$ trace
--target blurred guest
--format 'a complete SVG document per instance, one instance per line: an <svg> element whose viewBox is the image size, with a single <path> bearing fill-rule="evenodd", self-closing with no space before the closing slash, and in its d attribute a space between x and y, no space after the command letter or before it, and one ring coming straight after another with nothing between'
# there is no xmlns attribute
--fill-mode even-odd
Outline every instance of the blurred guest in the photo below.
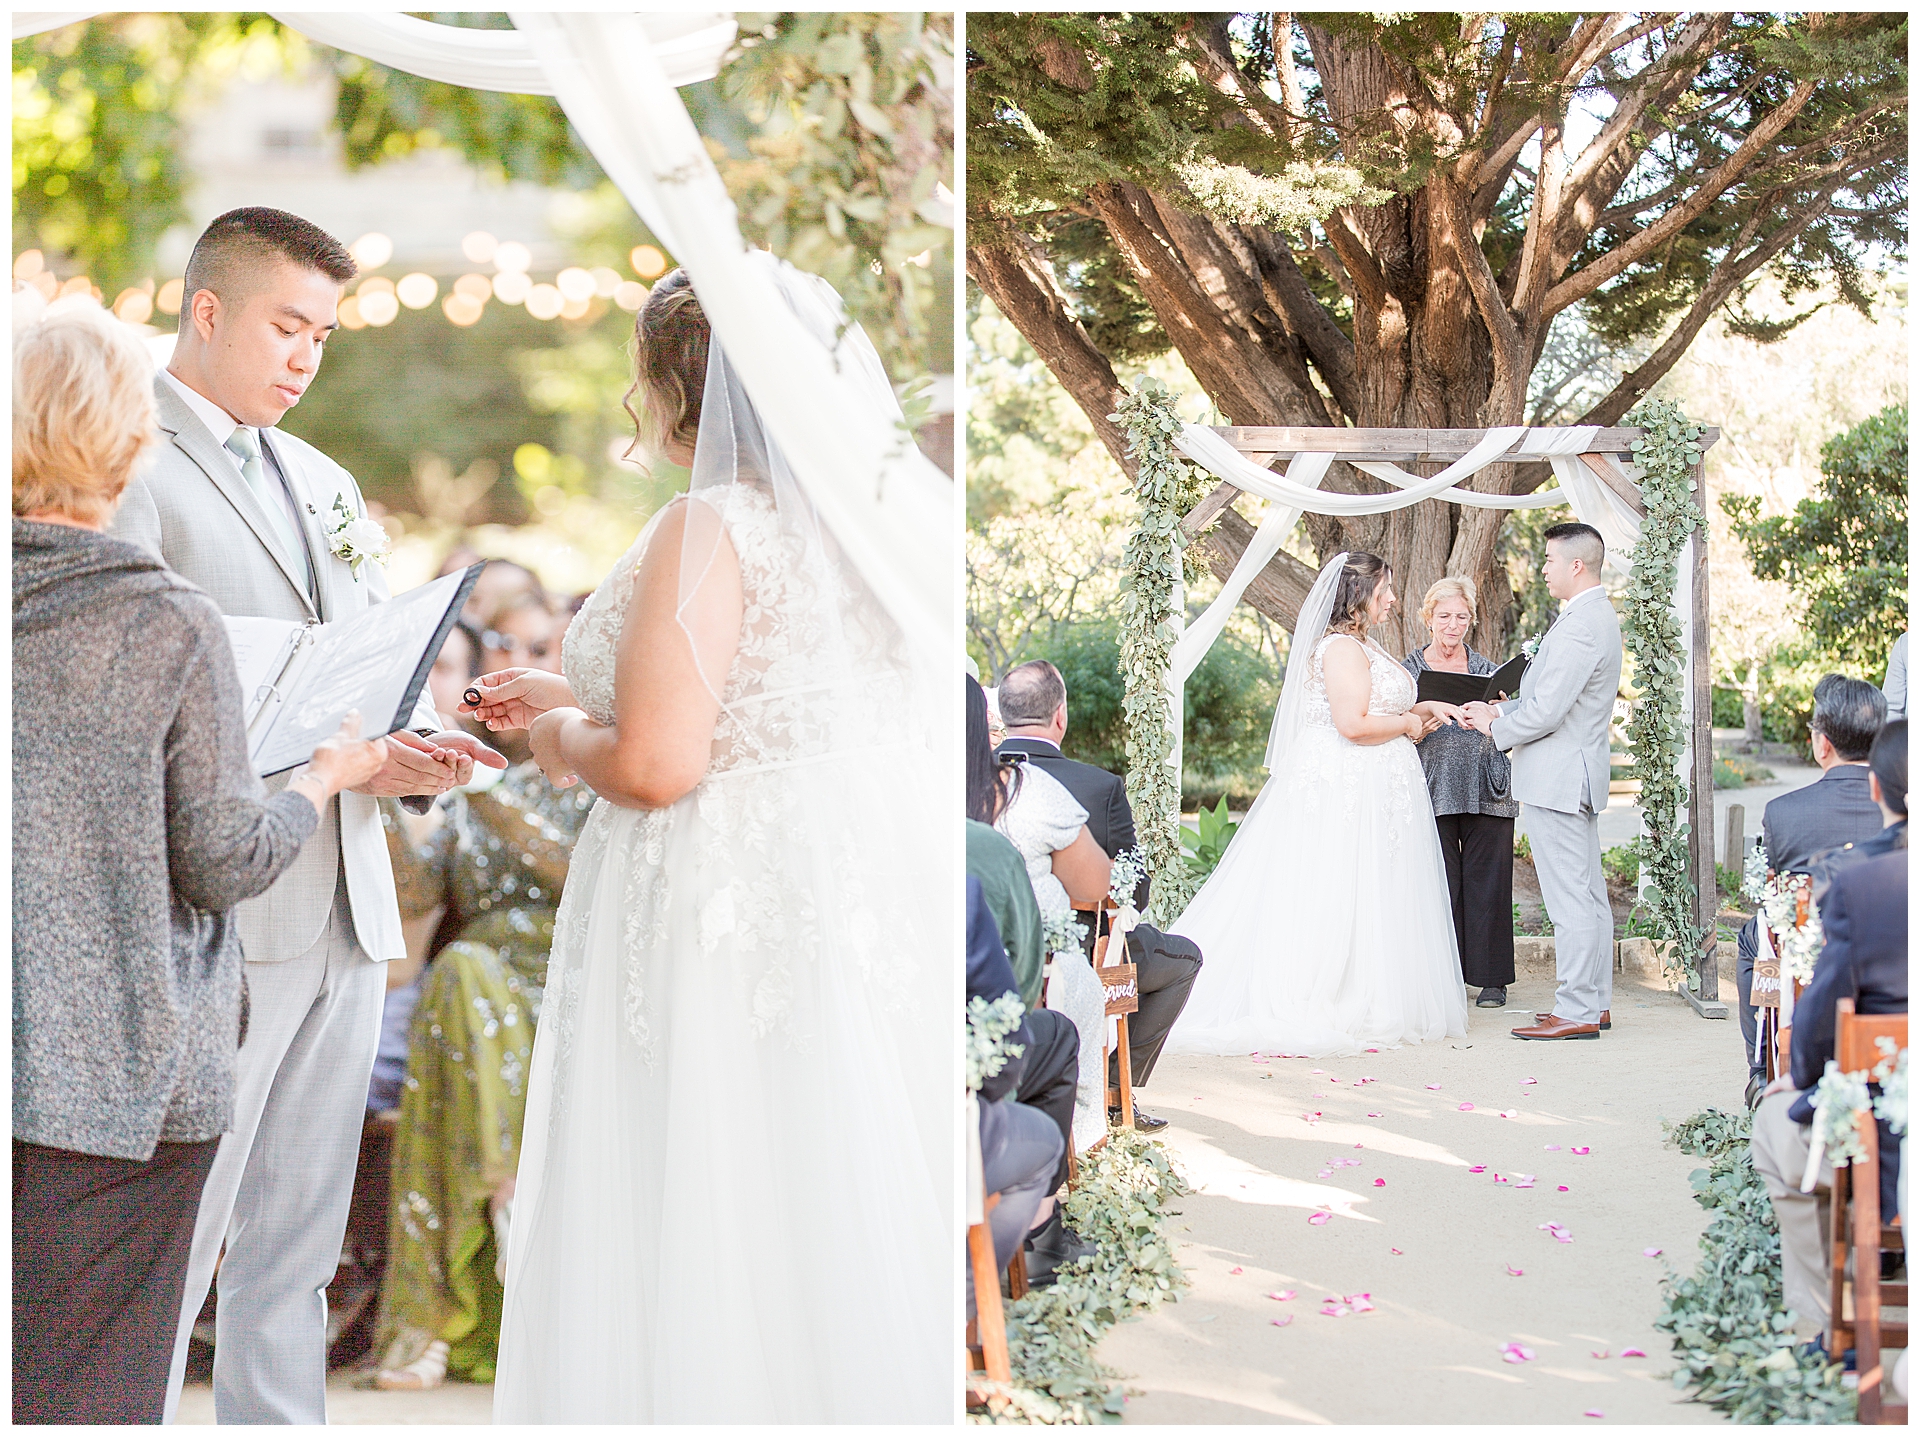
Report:
<svg viewBox="0 0 1920 1437"><path fill-rule="evenodd" d="M435 1388L448 1376L491 1382L498 1345L502 1270L525 1108L527 1075L556 915L573 845L596 796L582 785L555 790L530 760L484 791L458 791L441 802L437 827L420 840L399 824L388 831L403 916L411 918L446 906L439 931L456 936L436 953L421 980L406 1039L406 1075L400 1090L391 1164L387 1258L381 1291L379 1386L415 1390Z"/></svg>
<svg viewBox="0 0 1920 1437"><path fill-rule="evenodd" d="M1018 1048L997 1074L986 1078L979 1091L978 1121L986 1194L1001 1196L989 1217L998 1269L1004 1271L1030 1229L1050 1216L1057 1168L1064 1153L1064 1137L1042 1112L1013 1100L1023 1081L1027 1052L1036 1046L1033 1033L1025 1021L1002 1041L1009 1049ZM1014 976L977 878L967 878L967 998L994 1002L1016 992ZM967 1268L969 1313L973 1299L971 1264Z"/></svg>
<svg viewBox="0 0 1920 1437"><path fill-rule="evenodd" d="M482 636L482 672L491 673L507 667L526 667L557 673L561 671L561 642L566 624L557 620L553 606L544 594L525 592L510 595L489 613Z"/></svg>
<svg viewBox="0 0 1920 1437"><path fill-rule="evenodd" d="M1848 866L1835 876L1818 908L1826 939L1808 986L1795 1007L1789 1071L1770 1082L1753 1118L1752 1155L1773 1203L1781 1240L1784 1295L1800 1337L1815 1338L1829 1320L1831 1165L1823 1162L1814 1192L1800 1191L1810 1151L1811 1093L1835 1055L1837 1002L1850 997L1858 1014L1905 1014L1908 1010L1908 856L1903 846ZM1898 723L1876 741L1869 783L1887 828L1904 830L1905 723ZM1900 1144L1883 1120L1878 1125L1880 1197L1883 1224L1897 1212ZM1896 805L1891 789L1896 773L1901 787Z"/></svg>
<svg viewBox="0 0 1920 1437"><path fill-rule="evenodd" d="M538 576L524 566L505 559L488 560L463 606L461 619L477 631L483 629L485 620L509 599L521 593L545 594ZM443 562L437 578L462 570L482 560L472 549L463 545L451 552Z"/></svg>
<svg viewBox="0 0 1920 1437"><path fill-rule="evenodd" d="M1481 989L1475 1003L1481 1007L1504 1007L1515 972L1512 907L1513 835L1519 805L1510 795L1510 762L1489 736L1461 725L1444 724L1417 743L1443 850L1464 982ZM1433 637L1428 645L1410 652L1403 663L1417 683L1423 670L1479 676L1494 674L1498 666L1466 644L1465 637L1476 621L1477 591L1471 578L1449 576L1436 581L1425 593L1420 619Z"/></svg>
<svg viewBox="0 0 1920 1437"><path fill-rule="evenodd" d="M242 953L229 910L267 888L294 860L333 796L380 770L382 748L354 740L356 717L269 799L249 760L241 695L223 620L213 601L142 548L100 532L157 437L151 361L131 332L113 321L72 313L24 328L13 338L13 369L13 1420L22 1423L160 1423L165 1411L168 1375L202 1189L234 1110L236 1060L247 1022Z"/></svg>
<svg viewBox="0 0 1920 1437"><path fill-rule="evenodd" d="M1882 828L1882 813L1869 792L1867 760L1874 741L1885 721L1886 702L1879 690L1865 681L1830 673L1816 683L1810 726L1811 754L1822 771L1820 780L1770 800L1763 812L1763 839L1768 869L1781 874L1810 872L1814 857L1829 849L1871 838ZM1747 1099L1750 1108L1758 1102L1765 1079L1764 1054L1757 1052L1758 1018L1751 991L1753 969L1758 950L1756 920L1750 919L1738 936L1736 974L1749 1072Z"/></svg>

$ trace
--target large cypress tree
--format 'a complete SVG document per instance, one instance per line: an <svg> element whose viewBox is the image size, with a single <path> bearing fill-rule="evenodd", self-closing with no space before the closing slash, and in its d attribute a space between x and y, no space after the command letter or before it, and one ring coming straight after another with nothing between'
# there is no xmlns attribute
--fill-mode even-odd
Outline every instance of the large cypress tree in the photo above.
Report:
<svg viewBox="0 0 1920 1437"><path fill-rule="evenodd" d="M1603 341L1651 349L1579 422L1613 424L1671 367L1716 310L1756 338L1781 338L1792 325L1747 318L1741 302L1754 281L1771 274L1792 298L1830 292L1866 311L1865 265L1904 256L1907 75L1905 14L1156 14L972 14L968 31L968 272L1047 364L1125 468L1114 363L1175 349L1231 424L1472 428L1528 422L1527 387L1556 317L1573 309ZM1431 501L1387 516L1307 519L1318 552L1360 547L1387 555L1410 596L1444 573L1471 575L1483 592L1480 643L1503 644L1508 586L1493 558L1503 514ZM1289 627L1312 573L1282 554L1267 569L1262 608ZM1223 575L1244 549L1252 527L1229 509L1208 539L1209 562ZM1475 482L1496 492L1529 493L1547 477L1543 466L1500 466ZM1375 493L1385 486L1337 465L1330 486ZM1417 640L1417 618L1391 637Z"/></svg>

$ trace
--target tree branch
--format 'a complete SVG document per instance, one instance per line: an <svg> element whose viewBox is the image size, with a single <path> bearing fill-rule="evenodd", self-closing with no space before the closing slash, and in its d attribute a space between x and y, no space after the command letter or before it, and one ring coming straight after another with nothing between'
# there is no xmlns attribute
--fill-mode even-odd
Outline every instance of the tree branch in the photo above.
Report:
<svg viewBox="0 0 1920 1437"><path fill-rule="evenodd" d="M1135 474L1124 430L1110 419L1124 393L1106 357L1095 347L1045 265L1009 227L971 218L966 270L1019 332L1083 411L1097 434L1128 476Z"/></svg>
<svg viewBox="0 0 1920 1437"><path fill-rule="evenodd" d="M1758 123L1740 147L1705 177L1693 195L1651 225L1553 287L1546 297L1544 313L1555 314L1589 295L1668 242L1702 214L1756 162L1765 149L1805 107L1818 89L1818 80L1804 80L1796 86L1790 97Z"/></svg>

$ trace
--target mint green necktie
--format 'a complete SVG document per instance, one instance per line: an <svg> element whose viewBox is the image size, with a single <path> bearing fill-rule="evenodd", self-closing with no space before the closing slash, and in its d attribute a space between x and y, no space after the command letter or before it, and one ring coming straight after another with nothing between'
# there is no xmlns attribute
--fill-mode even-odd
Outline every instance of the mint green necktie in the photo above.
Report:
<svg viewBox="0 0 1920 1437"><path fill-rule="evenodd" d="M308 578L304 545L292 527L280 494L276 492L273 479L267 473L257 437L251 428L241 426L236 428L224 446L241 461L243 477L264 510L275 533L283 546L283 555L289 559L305 582Z"/></svg>

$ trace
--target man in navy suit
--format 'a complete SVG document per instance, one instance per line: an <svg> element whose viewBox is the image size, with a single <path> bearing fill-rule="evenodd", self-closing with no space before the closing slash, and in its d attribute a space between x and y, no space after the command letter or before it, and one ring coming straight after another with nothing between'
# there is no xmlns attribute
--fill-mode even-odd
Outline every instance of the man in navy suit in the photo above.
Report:
<svg viewBox="0 0 1920 1437"><path fill-rule="evenodd" d="M1820 780L1769 801L1763 813L1763 840L1769 868L1780 873L1807 873L1823 851L1873 838L1882 828L1882 811L1869 795L1867 760L1873 742L1886 720L1886 700L1877 688L1864 681L1830 673L1816 684L1810 728L1814 758L1823 771ZM1751 919L1738 936L1737 986L1750 1075L1746 1099L1752 1108L1765 1081L1763 1060L1756 1055L1757 1011L1751 996L1752 971L1757 953L1757 921Z"/></svg>
<svg viewBox="0 0 1920 1437"><path fill-rule="evenodd" d="M1057 668L1043 660L1015 666L1003 676L998 692L1000 717L1008 732L997 753L1019 753L1063 784L1087 813L1090 835L1110 859L1138 843L1124 779L1095 766L1066 758L1061 749L1068 723L1066 688ZM1165 1039L1185 1004L1202 963L1198 950L1184 939L1163 937L1159 942L1128 942L1128 957L1136 964L1139 1008L1128 1022L1134 1087L1147 1083ZM1166 1126L1166 1121L1135 1107L1135 1127L1148 1133ZM1149 880L1143 876L1136 887L1133 906L1144 911L1149 897ZM1109 1058L1109 1086L1118 1086L1117 1053Z"/></svg>
<svg viewBox="0 0 1920 1437"><path fill-rule="evenodd" d="M1810 984L1795 1007L1789 1071L1770 1083L1753 1119L1753 1163L1767 1185L1780 1231L1785 1297L1802 1337L1825 1330L1829 1308L1828 1246L1831 1167L1824 1164L1814 1193L1799 1191L1810 1151L1811 1094L1835 1052L1837 1001L1851 997L1859 1014L1905 1014L1908 1010L1908 856L1903 843L1893 850L1839 870L1818 907L1826 939ZM1888 831L1906 832L1906 724L1888 724L1872 748L1869 784ZM1879 1125L1882 1215L1897 1212L1899 1145L1884 1122Z"/></svg>

